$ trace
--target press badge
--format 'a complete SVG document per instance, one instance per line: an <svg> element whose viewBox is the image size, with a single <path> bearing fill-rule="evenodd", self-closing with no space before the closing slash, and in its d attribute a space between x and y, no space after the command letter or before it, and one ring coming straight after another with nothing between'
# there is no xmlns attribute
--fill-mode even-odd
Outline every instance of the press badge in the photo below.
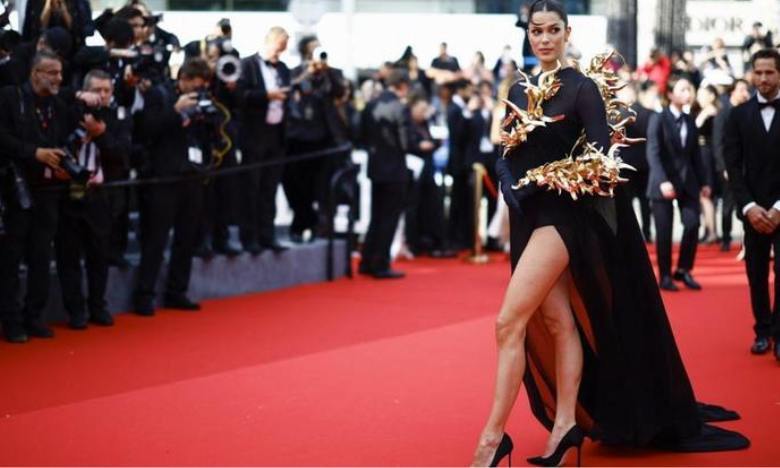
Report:
<svg viewBox="0 0 780 468"><path fill-rule="evenodd" d="M202 164L203 162L203 154L201 149L196 147L190 147L189 150L189 161L195 164Z"/></svg>

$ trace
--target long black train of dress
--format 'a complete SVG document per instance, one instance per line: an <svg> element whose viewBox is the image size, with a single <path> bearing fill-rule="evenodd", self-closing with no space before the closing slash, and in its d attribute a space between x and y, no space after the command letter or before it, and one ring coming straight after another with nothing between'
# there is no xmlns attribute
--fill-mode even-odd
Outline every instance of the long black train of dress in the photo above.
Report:
<svg viewBox="0 0 780 468"><path fill-rule="evenodd" d="M653 446L676 451L712 451L745 448L750 442L742 435L702 423L708 421L735 419L736 414L715 406L697 404L691 385L676 345L639 227L628 199L619 186L615 198L585 196L574 202L568 193L540 192L523 201L521 213L511 212L511 253L513 271L535 228L553 224L567 247L573 284L571 302L584 350L583 376L578 399L577 420L591 438L610 445ZM534 130L527 140L506 157L514 180L519 180L527 170L564 157L570 153L583 128L589 141L607 149L610 142L604 103L595 83L573 68L564 68L557 73L563 85L555 96L542 105L546 116L566 115L563 120ZM534 414L542 424L551 430L555 414L555 359L554 342L540 314L534 314L527 327L527 368L524 380ZM516 83L509 92L509 99L523 109L528 105L524 87Z"/></svg>

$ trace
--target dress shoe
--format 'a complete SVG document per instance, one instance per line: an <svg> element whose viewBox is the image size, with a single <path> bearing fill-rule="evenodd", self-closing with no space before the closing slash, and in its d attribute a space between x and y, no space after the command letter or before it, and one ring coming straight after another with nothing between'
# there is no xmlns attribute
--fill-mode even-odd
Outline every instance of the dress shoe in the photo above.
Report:
<svg viewBox="0 0 780 468"><path fill-rule="evenodd" d="M205 261L209 261L214 257L215 253L211 246L207 243L203 243L194 251L194 256L201 259Z"/></svg>
<svg viewBox="0 0 780 468"><path fill-rule="evenodd" d="M243 250L248 253L254 256L258 255L262 253L263 249L260 245L260 244L254 241L250 241L252 242L248 242L243 245Z"/></svg>
<svg viewBox="0 0 780 468"><path fill-rule="evenodd" d="M670 276L665 275L660 278L659 287L661 290L677 292L680 289L675 284Z"/></svg>
<svg viewBox="0 0 780 468"><path fill-rule="evenodd" d="M234 257L240 255L242 251L238 248L232 245L228 242L223 243L215 243L213 249L215 253L229 257Z"/></svg>
<svg viewBox="0 0 780 468"><path fill-rule="evenodd" d="M300 244L304 243L304 239L302 234L298 233L290 233L289 237L291 242L295 243L296 244Z"/></svg>
<svg viewBox="0 0 780 468"><path fill-rule="evenodd" d="M275 253L281 253L290 249L288 247L281 244L276 241L272 241L270 242L265 242L260 244L262 248L270 250Z"/></svg>
<svg viewBox="0 0 780 468"><path fill-rule="evenodd" d="M32 321L24 323L24 327L29 337L42 338L54 338L54 331L50 328L42 323L41 321Z"/></svg>
<svg viewBox="0 0 780 468"><path fill-rule="evenodd" d="M729 252L731 249L731 243L729 242L722 242L720 246L720 251L723 252Z"/></svg>
<svg viewBox="0 0 780 468"><path fill-rule="evenodd" d="M757 337L754 341L751 349L751 353L757 355L765 354L769 351L770 347L770 342L769 338L763 337ZM777 346L775 349L777 350Z"/></svg>
<svg viewBox="0 0 780 468"><path fill-rule="evenodd" d="M96 325L106 327L114 325L114 319L108 312L105 311L97 313L91 313L88 321Z"/></svg>
<svg viewBox="0 0 780 468"><path fill-rule="evenodd" d="M151 301L137 301L134 307L134 311L137 315L147 317L151 317L155 315L155 310L153 305Z"/></svg>
<svg viewBox="0 0 780 468"><path fill-rule="evenodd" d="M774 354L775 358L779 363L780 361L780 340L775 339L774 350Z"/></svg>
<svg viewBox="0 0 780 468"><path fill-rule="evenodd" d="M69 328L75 330L86 330L88 326L88 321L86 315L82 314L74 315L69 318L68 325Z"/></svg>
<svg viewBox="0 0 780 468"><path fill-rule="evenodd" d="M689 271L679 269L673 274L673 279L683 282L688 289L695 290L701 290L702 288L700 284L694 280L692 276Z"/></svg>
<svg viewBox="0 0 780 468"><path fill-rule="evenodd" d="M8 342L18 344L25 343L29 340L27 333L25 329L21 324L15 323L9 323L7 322L2 325L4 339Z"/></svg>
<svg viewBox="0 0 780 468"><path fill-rule="evenodd" d="M377 279L400 279L406 277L405 273L397 271L390 269L380 270L375 271L370 275Z"/></svg>
<svg viewBox="0 0 780 468"><path fill-rule="evenodd" d="M177 295L175 296L166 296L164 303L165 308L180 310L197 311L201 310L201 306L197 303L190 300L184 295Z"/></svg>
<svg viewBox="0 0 780 468"><path fill-rule="evenodd" d="M458 255L457 251L442 249L436 249L431 251L430 251L429 255L431 258L442 259L456 258Z"/></svg>
<svg viewBox="0 0 780 468"><path fill-rule="evenodd" d="M504 248L498 238L492 237L488 237L487 241L485 244L484 250L488 252L503 252Z"/></svg>

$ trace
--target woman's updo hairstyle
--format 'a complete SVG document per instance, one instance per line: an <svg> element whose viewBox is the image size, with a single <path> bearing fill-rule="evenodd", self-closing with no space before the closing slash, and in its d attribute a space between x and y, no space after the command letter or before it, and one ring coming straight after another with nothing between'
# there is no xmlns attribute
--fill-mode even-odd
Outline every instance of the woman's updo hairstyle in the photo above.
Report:
<svg viewBox="0 0 780 468"><path fill-rule="evenodd" d="M536 0L530 5L528 16L529 26L534 13L542 12L554 12L562 19L565 27L568 27L568 15L564 6L560 2L553 0Z"/></svg>

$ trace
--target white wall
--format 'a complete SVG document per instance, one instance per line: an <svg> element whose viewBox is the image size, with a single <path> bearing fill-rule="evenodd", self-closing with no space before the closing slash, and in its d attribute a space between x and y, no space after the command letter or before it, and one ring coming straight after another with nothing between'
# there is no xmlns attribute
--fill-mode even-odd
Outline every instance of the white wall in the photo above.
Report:
<svg viewBox="0 0 780 468"><path fill-rule="evenodd" d="M398 59L407 45L412 45L423 66L427 66L438 53L438 44L443 41L448 42L451 54L457 56L464 66L469 63L474 53L479 50L485 54L488 65L492 67L505 44L512 44L515 54L520 54L522 33L515 25L515 15L457 14L417 14L357 13L352 17L351 28L347 16L340 13L327 13L314 29L329 54L331 63L348 71L352 65L358 68L376 68L384 61ZM293 37L288 51L283 59L294 66L298 61L295 52L296 32L301 29L290 13L248 12L171 12L165 12L162 27L178 35L183 44L193 40L199 40L213 29L219 19L229 17L233 26L235 47L244 55L255 53L262 43L265 32L271 27L278 25L287 29ZM603 50L606 43L606 18L598 16L572 16L570 20L573 30L572 41L587 59ZM99 38L92 38L89 43L100 43Z"/></svg>

